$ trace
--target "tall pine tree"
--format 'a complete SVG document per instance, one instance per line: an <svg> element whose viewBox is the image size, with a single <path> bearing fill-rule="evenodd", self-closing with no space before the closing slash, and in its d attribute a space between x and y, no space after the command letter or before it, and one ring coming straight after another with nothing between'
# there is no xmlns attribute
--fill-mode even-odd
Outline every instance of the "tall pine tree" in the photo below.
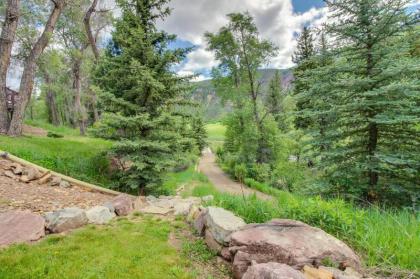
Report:
<svg viewBox="0 0 420 279"><path fill-rule="evenodd" d="M331 149L324 152L322 164L332 183L341 187L339 191L354 194L370 202L392 198L396 202L408 203L410 198L415 200L418 193L419 161L420 153L418 124L420 119L419 106L419 58L411 55L408 41L403 38L404 32L414 21L405 8L408 1L396 0L332 0L326 2L333 16L327 28L329 33L341 47L335 50L338 55L333 64L324 69L323 74L333 77L328 84L321 80L311 84L312 89L317 88L324 92L329 92L329 106L317 108L333 114L335 118L326 131L326 141Z"/></svg>
<svg viewBox="0 0 420 279"><path fill-rule="evenodd" d="M295 78L293 86L294 86L294 94L296 95L301 93L308 89L307 83L304 79L305 71L312 69L314 66L312 58L315 54L314 40L313 38L312 31L309 27L305 26L297 40L297 48L292 58L293 62L296 63L296 67L294 68L293 73ZM308 118L301 114L297 114L295 118L295 125L297 129L303 128L307 128L310 124ZM296 107L298 111L302 111L310 106L309 101L303 98L298 98L296 102Z"/></svg>
<svg viewBox="0 0 420 279"><path fill-rule="evenodd" d="M142 192L146 190L156 189L161 183L163 174L172 167L181 164L187 158L189 153L198 150L195 141L186 137L188 132L184 130L192 127L186 124L185 114L179 112L183 94L186 88L185 83L186 79L179 77L171 71L172 67L184 59L190 49L174 49L168 48L168 43L175 41L175 36L156 29L156 20L163 19L171 13L167 6L168 0L117 0L118 5L122 12L122 16L116 21L112 39L105 56L98 64L96 75L96 82L101 92L102 107L105 113L102 121L97 126L95 132L98 136L119 141L112 149L113 155L124 162L124 171L120 173L119 186L127 190Z"/></svg>

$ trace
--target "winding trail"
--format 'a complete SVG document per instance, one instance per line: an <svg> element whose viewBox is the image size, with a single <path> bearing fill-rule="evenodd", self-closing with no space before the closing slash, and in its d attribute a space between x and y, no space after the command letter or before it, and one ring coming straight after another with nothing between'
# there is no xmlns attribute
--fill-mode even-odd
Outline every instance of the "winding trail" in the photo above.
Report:
<svg viewBox="0 0 420 279"><path fill-rule="evenodd" d="M256 194L257 197L264 200L271 200L274 198L271 196L266 194L250 188L244 185L233 180L226 174L223 171L216 163L216 157L211 151L209 147L203 151L198 167L198 170L202 173L206 175L211 183L215 186L215 188L221 192L238 195L242 195L243 194L247 196L249 195Z"/></svg>

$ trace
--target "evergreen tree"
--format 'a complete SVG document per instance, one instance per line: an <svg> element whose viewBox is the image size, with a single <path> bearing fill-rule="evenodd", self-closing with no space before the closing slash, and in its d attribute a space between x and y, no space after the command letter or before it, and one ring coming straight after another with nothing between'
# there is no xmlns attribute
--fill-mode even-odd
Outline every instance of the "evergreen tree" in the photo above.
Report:
<svg viewBox="0 0 420 279"><path fill-rule="evenodd" d="M269 85L267 98L266 99L266 105L267 109L273 116L278 125L278 126L281 131L286 132L288 127L285 113L284 102L283 104L285 95L282 86L282 81L280 71L277 70Z"/></svg>
<svg viewBox="0 0 420 279"><path fill-rule="evenodd" d="M207 146L207 131L206 131L204 123L201 117L193 117L191 122L192 126L191 128L192 132L191 138L192 137L195 141L197 146L200 152Z"/></svg>
<svg viewBox="0 0 420 279"><path fill-rule="evenodd" d="M385 1L377 0L336 0L326 2L333 15L327 30L342 47L336 50L339 57L330 65L322 68L322 74L332 78L326 84L322 78L312 83L310 91L328 92L329 96L328 101L330 105L308 109L311 111L320 110L334 115L334 119L328 127L325 137L330 150L324 153L322 164L332 183L340 186L339 191L355 194L371 202L393 196L394 200L407 203L411 197L418 195L419 161L419 135L418 124L420 119L419 106L419 59L410 54L409 40L400 39L404 31L414 22L404 9L408 1L394 0Z"/></svg>
<svg viewBox="0 0 420 279"><path fill-rule="evenodd" d="M111 43L108 47L106 54L98 63L96 75L96 82L99 87L98 91L102 91L101 97L102 107L105 112L102 121L97 126L95 133L101 137L119 140L112 150L113 155L126 162L129 167L120 176L120 187L136 190L140 193L157 187L161 182L163 173L173 167L183 163L189 158L188 154L197 148L193 140L185 137L185 126L186 116L180 112L186 78L180 78L171 71L172 67L183 60L190 49L174 49L168 48L168 43L175 41L175 36L156 29L156 20L163 19L171 13L167 6L168 0L117 0L118 5L122 12L121 18L116 21Z"/></svg>
<svg viewBox="0 0 420 279"><path fill-rule="evenodd" d="M296 95L301 93L308 89L308 84L304 79L305 75L305 71L314 68L313 60L312 59L315 54L314 40L312 34L312 30L308 27L305 26L297 40L297 48L292 58L293 62L297 64L293 72L295 79L293 84L294 86L294 94ZM295 125L297 129L303 128L307 128L310 124L308 118L301 114L297 114L295 118ZM298 98L296 104L297 111L302 111L310 106L310 102L306 99Z"/></svg>

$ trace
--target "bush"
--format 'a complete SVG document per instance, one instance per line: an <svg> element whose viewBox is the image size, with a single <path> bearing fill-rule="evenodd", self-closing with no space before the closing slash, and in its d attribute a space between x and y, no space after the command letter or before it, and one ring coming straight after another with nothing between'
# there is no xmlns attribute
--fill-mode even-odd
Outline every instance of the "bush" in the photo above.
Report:
<svg viewBox="0 0 420 279"><path fill-rule="evenodd" d="M63 138L64 136L60 134L53 132L49 131L47 135L47 137L54 138Z"/></svg>

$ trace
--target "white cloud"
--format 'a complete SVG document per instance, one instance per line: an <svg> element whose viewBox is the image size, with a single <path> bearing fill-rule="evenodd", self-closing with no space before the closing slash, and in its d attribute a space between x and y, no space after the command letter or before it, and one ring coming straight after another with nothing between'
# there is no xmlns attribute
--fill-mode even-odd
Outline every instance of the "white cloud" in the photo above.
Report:
<svg viewBox="0 0 420 279"><path fill-rule="evenodd" d="M181 71L186 71L200 73L216 65L214 57L210 52L206 51L206 46L203 35L206 31L211 32L215 32L228 22L226 15L233 12L243 12L248 11L255 19L256 24L262 37L270 40L279 47L278 55L271 62L268 67L287 68L293 65L291 58L296 46L295 38L295 34L300 32L304 25L319 25L325 21L326 8L317 9L313 8L304 13L298 14L294 13L291 0L199 0L192 1L190 0L173 0L170 5L173 10L172 15L163 22L159 22L159 27L170 33L176 34L180 39L189 41L198 46L197 49L188 55L188 61L181 67Z"/></svg>

